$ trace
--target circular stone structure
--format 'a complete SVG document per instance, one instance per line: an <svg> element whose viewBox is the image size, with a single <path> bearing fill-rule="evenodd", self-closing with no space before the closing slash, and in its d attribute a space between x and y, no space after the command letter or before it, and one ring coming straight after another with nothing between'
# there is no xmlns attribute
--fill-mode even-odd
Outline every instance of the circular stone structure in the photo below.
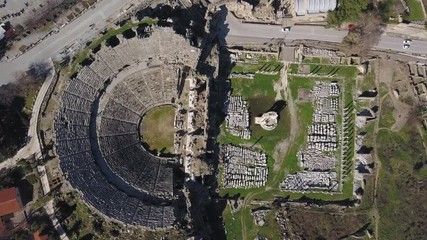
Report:
<svg viewBox="0 0 427 240"><path fill-rule="evenodd" d="M272 111L265 113L260 117L255 117L255 124L256 124L260 125L263 129L269 131L273 130L277 127L278 121L278 115L276 112Z"/></svg>
<svg viewBox="0 0 427 240"><path fill-rule="evenodd" d="M173 105L162 105L157 107L153 108L148 111L144 115L141 120L140 127L140 132L141 140L143 144L148 150L156 155L161 156L167 154L173 154L174 150L174 135L175 131L174 126L175 113L176 109Z"/></svg>
<svg viewBox="0 0 427 240"><path fill-rule="evenodd" d="M56 141L55 150L59 158L61 169L68 183L80 193L82 200L101 214L109 218L127 224L152 228L165 228L173 226L177 216L181 215L176 207L176 195L174 187L174 169L179 166L171 159L156 156L147 151L141 144L139 131L141 119L149 110L157 106L174 104L183 68L194 69L198 58L198 50L190 46L185 38L176 34L171 28L154 28L150 36L145 38L117 36L120 43L113 47L103 44L94 51L75 76L68 80L54 124Z"/></svg>

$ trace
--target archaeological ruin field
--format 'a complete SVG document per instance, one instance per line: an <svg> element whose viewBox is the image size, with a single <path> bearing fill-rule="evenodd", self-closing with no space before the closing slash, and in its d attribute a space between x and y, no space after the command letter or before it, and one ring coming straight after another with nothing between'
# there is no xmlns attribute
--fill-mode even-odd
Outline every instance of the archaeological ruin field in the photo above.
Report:
<svg viewBox="0 0 427 240"><path fill-rule="evenodd" d="M248 54L243 51L235 56L236 62L232 69L228 83L230 88L226 102L226 115L218 140L223 146L241 148L241 156L251 158L245 151L261 152L267 156L268 175L266 180L253 184L241 184L251 180L250 167L255 165L249 161L237 166L230 152L219 156L223 166L220 173L220 195L245 197L243 202L237 203L238 207L227 206L223 214L226 224L226 229L230 231L230 236L239 236L240 231L265 236L272 236L279 226L273 221L260 226L245 218L251 218L259 210L244 204L253 201L263 201L281 198L296 200L307 199L330 201L346 201L352 199L354 188L353 178L355 142L355 104L359 104L356 100L356 77L366 70L355 66L351 59L311 57L308 53L301 62L285 63L278 61L275 57L262 54ZM266 130L254 122L264 113L277 110L279 116L277 124L273 130ZM265 220L270 215L265 215Z"/></svg>

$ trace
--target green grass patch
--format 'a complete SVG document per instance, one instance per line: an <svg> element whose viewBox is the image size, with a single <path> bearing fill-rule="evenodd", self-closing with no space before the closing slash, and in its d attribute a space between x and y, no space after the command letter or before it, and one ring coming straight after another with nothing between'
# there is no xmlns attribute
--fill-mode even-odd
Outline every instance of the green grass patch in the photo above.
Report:
<svg viewBox="0 0 427 240"><path fill-rule="evenodd" d="M242 233L242 229L241 220L245 222L247 238L250 239L254 239L258 236L265 237L269 239L280 239L281 237L280 229L275 217L276 212L273 208L266 216L264 226L259 226L255 224L254 219L251 213L253 209L249 208L243 208L233 214L229 205L227 205L222 215L224 220L227 238L228 239L243 239Z"/></svg>
<svg viewBox="0 0 427 240"><path fill-rule="evenodd" d="M241 96L246 99L250 99L251 98L264 96L265 97L273 97L277 94L274 90L273 85L279 78L279 75L271 75L255 74L255 79L247 79L235 78L231 80L232 94Z"/></svg>
<svg viewBox="0 0 427 240"><path fill-rule="evenodd" d="M294 74L298 73L299 65L300 64L290 64L289 66L288 73L293 74Z"/></svg>
<svg viewBox="0 0 427 240"><path fill-rule="evenodd" d="M320 59L322 58L316 57L307 57L303 59L303 62L306 63L315 63L320 64L322 60Z"/></svg>
<svg viewBox="0 0 427 240"><path fill-rule="evenodd" d="M380 97L382 97L388 93L389 92L387 86L386 87L385 83L380 83L379 90Z"/></svg>
<svg viewBox="0 0 427 240"><path fill-rule="evenodd" d="M224 126L222 133L218 139L220 143L227 143L239 145L240 144L255 144L260 145L267 155L271 155L277 143L288 136L290 131L289 120L289 113L286 107L280 114L280 118L276 129L269 131L264 130L259 126L254 124L254 118L268 111L275 103L275 99L276 93L273 86L279 79L279 74L275 75L271 75L255 74L255 79L244 79L236 78L231 80L232 88L232 94L235 95L242 96L249 104L249 109L251 116L251 120L250 128L252 132L252 136L250 140L244 140L227 133Z"/></svg>
<svg viewBox="0 0 427 240"><path fill-rule="evenodd" d="M371 121L371 122L364 126L363 130L366 131L366 134L363 141L365 146L373 146L375 141L375 139L376 137L374 132L375 128L375 123Z"/></svg>
<svg viewBox="0 0 427 240"><path fill-rule="evenodd" d="M425 163L425 149L423 145L424 140L420 135L416 126L412 125L408 125L399 132L392 132L386 129L379 131L377 137L378 156L382 164L381 166L378 187L378 207L380 216L379 235L379 239L417 239L421 236L425 236L425 228L427 221L425 217L426 200L427 196L426 191L420 191L425 185L426 176L423 172L426 168Z"/></svg>
<svg viewBox="0 0 427 240"><path fill-rule="evenodd" d="M38 88L31 88L28 93L28 94L25 98L25 109L28 109L30 112L31 114L31 110L33 106L37 96L38 92Z"/></svg>
<svg viewBox="0 0 427 240"><path fill-rule="evenodd" d="M311 90L314 86L314 82L313 80L306 77L294 76L293 76L289 78L289 87L291 91L292 98L295 100L299 99L298 98L298 90L301 89L309 89Z"/></svg>
<svg viewBox="0 0 427 240"><path fill-rule="evenodd" d="M33 173L31 174L30 174L25 177L29 183L34 184L38 182L39 180L39 178Z"/></svg>
<svg viewBox="0 0 427 240"><path fill-rule="evenodd" d="M357 209L360 210L371 209L373 205L374 199L374 192L375 176L371 175L372 176L367 176L365 177L366 181L366 186L365 184L364 192L361 204L359 205Z"/></svg>
<svg viewBox="0 0 427 240"><path fill-rule="evenodd" d="M232 213L230 206L229 207L228 203L222 214L226 231L227 239L242 239L242 226L240 220L241 215L241 211L235 212L237 213Z"/></svg>
<svg viewBox="0 0 427 240"><path fill-rule="evenodd" d="M425 20L424 11L423 13L422 4L417 0L406 0L407 3L409 8L409 15L404 17L406 20L411 21L420 21Z"/></svg>
<svg viewBox="0 0 427 240"><path fill-rule="evenodd" d="M165 105L163 106L155 107L145 114L142 119L140 128L141 132L142 140L149 145L150 150L152 150L163 153L173 153L174 135L174 128L175 108L171 105Z"/></svg>
<svg viewBox="0 0 427 240"><path fill-rule="evenodd" d="M326 57L325 58L321 58L320 61L321 64L331 64L331 62L330 58Z"/></svg>
<svg viewBox="0 0 427 240"><path fill-rule="evenodd" d="M395 122L395 120L393 116L393 109L394 111L393 103L390 96L387 96L387 97L383 99L381 106L380 115L380 122L379 126L381 127L390 128Z"/></svg>
<svg viewBox="0 0 427 240"><path fill-rule="evenodd" d="M342 78L350 80L355 81L354 77L355 77L358 71L356 67L352 66L331 65L315 64L309 63L310 69L310 73L316 74L319 75L326 75L324 76L331 75L337 77L342 77Z"/></svg>
<svg viewBox="0 0 427 240"><path fill-rule="evenodd" d="M44 206L52 199L53 199L53 196L49 195L46 195L38 199L32 204L31 208L34 209L38 209Z"/></svg>
<svg viewBox="0 0 427 240"><path fill-rule="evenodd" d="M366 74L366 75L363 79L358 82L358 90L363 91L371 90L375 88L376 87L375 82L376 78L375 76L375 72L373 71L369 72L371 73Z"/></svg>
<svg viewBox="0 0 427 240"><path fill-rule="evenodd" d="M276 214L275 210L272 209L266 216L265 223L262 227L259 227L258 235L264 237L268 239L281 239L282 237L280 232L280 228L276 220Z"/></svg>
<svg viewBox="0 0 427 240"><path fill-rule="evenodd" d="M43 26L40 27L39 30L40 33L46 33L53 29L55 25L54 24L52 21L46 21Z"/></svg>

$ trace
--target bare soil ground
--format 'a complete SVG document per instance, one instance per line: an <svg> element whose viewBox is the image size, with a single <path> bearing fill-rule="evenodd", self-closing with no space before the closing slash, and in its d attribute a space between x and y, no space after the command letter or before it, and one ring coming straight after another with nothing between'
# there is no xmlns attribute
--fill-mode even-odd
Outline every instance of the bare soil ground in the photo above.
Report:
<svg viewBox="0 0 427 240"><path fill-rule="evenodd" d="M407 122L410 117L412 110L412 106L402 101L404 100L408 102L408 98L412 98L411 97L409 82L409 73L406 64L399 62L394 61L380 60L379 65L380 69L379 74L379 84L383 83L386 85L388 93L392 101L394 110L393 111L393 117L395 121L391 129L392 131L396 132L403 128ZM399 93L398 99L393 93L396 89Z"/></svg>
<svg viewBox="0 0 427 240"><path fill-rule="evenodd" d="M297 236L301 239L340 239L349 236L371 222L371 220L367 213L335 213L331 211L326 212L318 211L311 209L306 209L298 207L290 207L285 213L285 215L289 221L286 227L291 231L290 235Z"/></svg>
<svg viewBox="0 0 427 240"><path fill-rule="evenodd" d="M311 91L310 89L298 89L298 101L301 102L311 102L312 98Z"/></svg>

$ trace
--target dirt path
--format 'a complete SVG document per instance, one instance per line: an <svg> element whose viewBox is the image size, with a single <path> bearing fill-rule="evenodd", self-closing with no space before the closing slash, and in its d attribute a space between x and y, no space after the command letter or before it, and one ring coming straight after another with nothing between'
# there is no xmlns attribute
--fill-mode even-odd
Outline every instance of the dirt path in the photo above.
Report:
<svg viewBox="0 0 427 240"><path fill-rule="evenodd" d="M375 121L373 146L374 150L375 172L374 188L373 209L374 224L375 230L375 236L377 240L379 237L379 222L380 216L377 203L378 187L379 178L381 166L381 162L378 156L378 148L376 140L377 133L381 130L389 130L386 128L380 128L379 126L381 118L381 114L377 114L377 120ZM375 83L378 90L381 82L385 82L383 77L384 77L383 71L379 63L376 68L377 74L376 72L377 77ZM379 103L379 108L378 112L381 113L383 101L390 95L390 91L380 98ZM390 87L391 80L390 82L386 82L387 88L390 90L389 85ZM390 73L390 69L386 69L386 73ZM386 76L387 81L389 76Z"/></svg>
<svg viewBox="0 0 427 240"><path fill-rule="evenodd" d="M424 139L425 135L424 137L424 132L423 128L419 125L418 124L417 128L421 137ZM427 156L427 146L425 141L424 140L423 145Z"/></svg>
<svg viewBox="0 0 427 240"><path fill-rule="evenodd" d="M276 95L276 99L279 95L281 98L276 100L284 99L287 100L287 106L289 109L290 119L290 123L291 129L289 137L276 145L274 155L274 159L276 159L273 169L273 186L281 179L278 179L278 173L282 165L284 159L296 137L299 129L299 125L297 115L295 103L292 98L288 84L287 72L288 64L284 62L284 66L281 71L281 76L280 86L275 84L275 91L279 93ZM249 207L253 199L259 194L263 193L263 191L255 193L249 193L245 198L242 203L241 209L243 210ZM242 239L246 240L248 237L247 230L248 232L243 213L240 220L242 228ZM265 187L265 191L271 190L271 187ZM281 92L280 87L283 91L283 95L279 94Z"/></svg>
<svg viewBox="0 0 427 240"><path fill-rule="evenodd" d="M241 214L241 218L240 220L242 228L242 239L244 240L249 238L247 238L247 234L246 223L244 218L244 214ZM249 193L245 198L243 201L241 208L242 213L246 207L249 206L250 203L252 199L252 196L254 196L254 193Z"/></svg>
<svg viewBox="0 0 427 240"><path fill-rule="evenodd" d="M283 98L287 100L287 106L289 109L291 130L288 138L282 141L276 145L273 156L276 161L274 162L273 172L276 173L279 171L283 161L289 149L290 145L294 140L297 134L299 128L296 111L295 104L290 93L290 89L288 87L288 82L287 71L289 64L284 62L284 66L281 71L280 87L279 91L275 90L279 93L283 91Z"/></svg>
<svg viewBox="0 0 427 240"><path fill-rule="evenodd" d="M393 83L395 76L401 74L402 71L401 66L394 61L383 60L379 60L379 63L377 64L378 78L377 77L378 82L385 84L388 92L386 95L390 95L394 108L393 113L393 117L395 122L391 128L392 132L397 132L401 130L405 125L410 116L411 112L411 106L399 100L393 93L394 88ZM379 90L379 85L378 83L377 88ZM380 100L380 105L382 102Z"/></svg>
<svg viewBox="0 0 427 240"><path fill-rule="evenodd" d="M391 96L394 108L393 113L393 117L395 121L395 122L391 128L392 132L397 132L401 130L406 124L410 116L411 112L411 108L408 104L404 103L397 99L393 96Z"/></svg>

